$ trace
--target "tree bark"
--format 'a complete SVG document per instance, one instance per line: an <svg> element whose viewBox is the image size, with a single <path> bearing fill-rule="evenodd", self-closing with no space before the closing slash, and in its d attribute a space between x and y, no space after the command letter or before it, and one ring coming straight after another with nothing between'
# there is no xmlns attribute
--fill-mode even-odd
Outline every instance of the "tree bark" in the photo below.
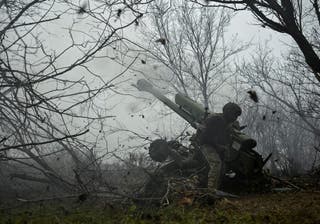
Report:
<svg viewBox="0 0 320 224"><path fill-rule="evenodd" d="M306 38L301 32L297 30L292 32L290 31L289 30L290 34L295 41L297 43L305 58L306 63L308 64L314 73L317 80L320 82L320 59L314 50L311 45Z"/></svg>

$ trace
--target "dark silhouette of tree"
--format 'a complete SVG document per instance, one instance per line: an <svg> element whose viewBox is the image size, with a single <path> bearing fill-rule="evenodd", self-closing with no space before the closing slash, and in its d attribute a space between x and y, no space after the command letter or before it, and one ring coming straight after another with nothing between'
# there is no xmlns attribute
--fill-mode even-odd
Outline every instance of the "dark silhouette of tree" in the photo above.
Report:
<svg viewBox="0 0 320 224"><path fill-rule="evenodd" d="M194 1L205 6L214 7L223 6L237 11L244 10L249 10L261 24L264 27L268 27L277 32L284 33L290 35L294 40L303 54L305 61L316 78L320 83L320 60L319 55L320 47L319 43L320 31L320 17L319 0L241 0L206 0L204 5L202 1Z"/></svg>

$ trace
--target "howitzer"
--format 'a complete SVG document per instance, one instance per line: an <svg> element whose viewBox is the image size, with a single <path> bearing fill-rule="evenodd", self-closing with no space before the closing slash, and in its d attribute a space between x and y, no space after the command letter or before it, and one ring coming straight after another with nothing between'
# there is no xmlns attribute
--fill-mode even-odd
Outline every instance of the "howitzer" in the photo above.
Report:
<svg viewBox="0 0 320 224"><path fill-rule="evenodd" d="M206 115L206 112L202 106L196 102L180 93L176 94L175 97L175 103L173 102L165 96L157 89L153 87L151 83L150 83L144 79L139 79L136 86L140 91L145 91L150 93L160 100L161 101L179 115L189 123L192 127L197 128L198 126L197 124L202 122Z"/></svg>
<svg viewBox="0 0 320 224"><path fill-rule="evenodd" d="M225 170L235 172L240 180L245 182L258 180L259 181L264 179L262 169L269 157L265 160L262 159L262 156L252 149L256 146L256 141L245 134L236 126L232 125L231 128L232 129L231 134L232 141L229 147L226 148L223 156L228 170ZM150 83L143 79L139 79L136 86L141 91L145 91L150 93L165 104L189 123L193 127L197 129L204 122L207 117L214 115L214 113L208 111L200 104L180 93L175 95L175 102L173 102L165 96L156 88ZM163 150L159 154L161 157L161 161L165 160L166 154ZM155 156L153 159L160 162Z"/></svg>

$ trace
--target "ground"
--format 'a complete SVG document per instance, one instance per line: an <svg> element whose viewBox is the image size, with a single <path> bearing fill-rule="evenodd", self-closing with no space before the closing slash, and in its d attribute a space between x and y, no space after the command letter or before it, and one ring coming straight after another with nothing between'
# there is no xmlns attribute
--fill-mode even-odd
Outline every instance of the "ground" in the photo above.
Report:
<svg viewBox="0 0 320 224"><path fill-rule="evenodd" d="M139 207L127 201L119 202L115 204L107 200L93 198L89 199L84 202L80 202L75 198L62 201L47 201L32 203L28 202L24 202L15 208L5 209L0 209L0 223L12 224L17 223L28 224L45 223L102 223L187 223L244 223L248 224L253 223L281 223L285 224L320 223L320 191L299 191L301 192L279 193L272 193L260 195L249 195L234 199L220 199L213 205L200 205L196 204L190 205L171 205L161 208Z"/></svg>

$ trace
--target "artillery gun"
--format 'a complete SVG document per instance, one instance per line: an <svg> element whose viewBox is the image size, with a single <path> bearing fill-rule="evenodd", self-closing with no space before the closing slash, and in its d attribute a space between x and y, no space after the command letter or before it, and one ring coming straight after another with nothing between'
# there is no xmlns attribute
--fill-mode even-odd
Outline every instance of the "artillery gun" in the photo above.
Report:
<svg viewBox="0 0 320 224"><path fill-rule="evenodd" d="M271 155L270 155L265 159L253 149L256 145L256 141L245 134L241 130L236 124L232 128L232 142L224 154L224 161L225 165L224 170L224 175L222 175L222 188L231 192L243 191L240 189L234 190L235 185L240 188L246 188L246 191L260 191L265 189L269 182L267 177L264 173L263 168ZM144 79L139 79L136 85L136 88L141 91L149 92L189 123L195 129L199 128L208 117L215 114L209 111L208 111L200 104L180 93L175 94L175 102L173 102L165 96L149 82ZM168 156L168 152L162 149L161 150L149 152L152 159L158 162L163 162ZM232 173L236 175L227 175Z"/></svg>

